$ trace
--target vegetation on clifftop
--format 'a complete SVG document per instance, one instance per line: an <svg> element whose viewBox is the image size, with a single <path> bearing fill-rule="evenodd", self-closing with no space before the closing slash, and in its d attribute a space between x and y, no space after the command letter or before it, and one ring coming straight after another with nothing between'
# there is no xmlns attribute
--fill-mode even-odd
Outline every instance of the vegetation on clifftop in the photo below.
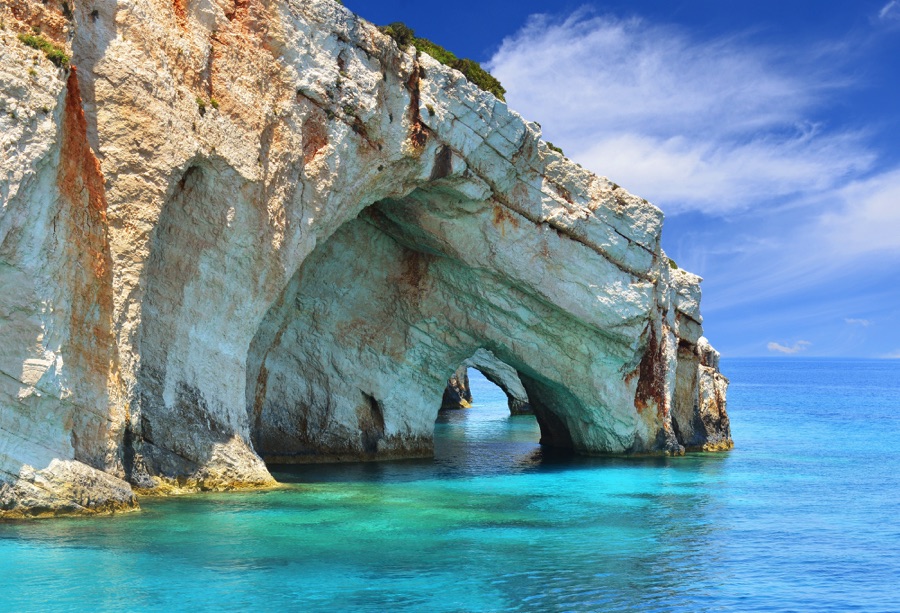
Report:
<svg viewBox="0 0 900 613"><path fill-rule="evenodd" d="M497 79L481 67L479 63L469 59L461 59L448 50L427 39L416 37L414 30L401 22L395 22L383 27L379 30L393 38L401 49L407 49L410 45L414 45L418 52L427 54L442 63L463 73L468 80L483 90L492 94L504 102L506 90Z"/></svg>
<svg viewBox="0 0 900 613"><path fill-rule="evenodd" d="M564 156L565 156L563 149L555 145L551 142L549 141L545 141L548 147L549 148L554 151Z"/></svg>

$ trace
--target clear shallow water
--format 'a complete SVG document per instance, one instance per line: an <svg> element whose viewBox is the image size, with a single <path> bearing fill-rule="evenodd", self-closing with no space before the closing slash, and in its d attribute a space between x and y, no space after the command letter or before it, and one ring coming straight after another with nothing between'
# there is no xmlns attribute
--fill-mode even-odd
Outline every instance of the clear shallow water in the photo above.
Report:
<svg viewBox="0 0 900 613"><path fill-rule="evenodd" d="M305 467L275 474L290 485L284 490L260 493L209 495L143 501L143 513L113 518L0 524L0 611L118 610L455 611L899 611L900 603L900 361L729 360L722 365L732 381L728 404L737 448L732 453L679 458L601 459L543 457L536 442L539 434L532 417L509 417L502 393L474 375L475 409L442 415L436 427L436 461Z"/></svg>

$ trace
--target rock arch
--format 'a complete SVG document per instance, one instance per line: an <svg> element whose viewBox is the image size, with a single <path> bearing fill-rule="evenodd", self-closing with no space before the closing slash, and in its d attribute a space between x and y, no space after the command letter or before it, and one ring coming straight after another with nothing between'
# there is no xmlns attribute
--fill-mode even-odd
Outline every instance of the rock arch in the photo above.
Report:
<svg viewBox="0 0 900 613"><path fill-rule="evenodd" d="M502 362L487 349L480 348L456 370L449 380L442 399L442 408L466 408L471 405L473 398L470 388L467 370L472 367L477 370L491 382L502 390L506 396L510 413L514 415L531 414L532 412L526 391L517 372L511 367Z"/></svg>
<svg viewBox="0 0 900 613"><path fill-rule="evenodd" d="M228 407L231 399L242 394L246 337L253 334L251 321L264 306L265 292L260 289L255 262L258 242L250 239L264 232L267 219L253 206L260 190L219 157L200 157L190 160L170 191L152 233L142 279L141 317L138 338L141 362L136 372L136 395L132 413L129 444L124 450L129 481L145 487L154 487L152 476L193 479L199 487L211 486L218 475L206 468L222 463L222 455L235 467L228 478L244 483L267 483L271 478L247 444L245 418Z"/></svg>
<svg viewBox="0 0 900 613"><path fill-rule="evenodd" d="M452 370L481 347L517 372L541 426L543 443L586 453L680 453L684 448L717 449L731 446L724 396L726 381L718 371L714 351L702 342L698 277L671 268L659 245L663 214L652 205L571 162L542 142L539 128L427 55L413 55L332 0L277 0L265 11L227 15L216 5L179 16L160 9L153 0L134 0L90 15L80 7L73 26L73 57L84 73L47 68L47 86L34 86L32 53L6 36L19 111L35 121L3 124L20 151L0 172L0 273L14 291L0 297L0 403L0 514L111 510L134 505L129 482L141 488L226 489L272 483L260 454L391 457L428 454L433 413ZM84 251L66 258L55 224L69 219ZM55 287L102 289L96 305L81 291L76 309ZM89 118L80 113L79 78L90 84ZM72 199L70 175L86 186ZM166 32L177 44L160 42ZM146 70L132 70L137 57Z"/></svg>
<svg viewBox="0 0 900 613"><path fill-rule="evenodd" d="M450 190L421 188L403 200L382 200L345 225L311 254L261 327L250 349L247 390L254 445L269 461L305 461L326 458L379 458L430 455L434 416L448 376L459 362L487 344L534 372L542 367L524 352L527 343L537 343L541 333L524 329L522 317L532 320L531 326L544 330L566 316L533 295L534 289L508 275L476 266L479 257L463 247L473 241L489 243L504 231L492 204L471 201ZM535 244L540 248L541 231L528 223ZM563 425L566 419L547 409ZM565 383L557 379L552 385L563 387ZM518 312L506 306L517 303ZM543 312L551 322L541 322Z"/></svg>

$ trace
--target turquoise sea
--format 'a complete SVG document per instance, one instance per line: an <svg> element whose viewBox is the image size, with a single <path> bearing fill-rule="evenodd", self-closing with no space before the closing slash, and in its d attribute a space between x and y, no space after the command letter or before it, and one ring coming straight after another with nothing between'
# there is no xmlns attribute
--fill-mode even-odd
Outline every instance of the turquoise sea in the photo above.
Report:
<svg viewBox="0 0 900 613"><path fill-rule="evenodd" d="M723 370L730 378L729 406L736 449L731 453L670 458L573 458L544 456L536 442L540 434L532 417L509 417L503 394L472 371L475 407L441 415L436 426L436 460L304 467L275 473L288 487L277 491L144 500L142 513L103 519L0 523L0 611L172 611L177 610L370 611L900 611L900 362L779 359L723 360Z"/></svg>

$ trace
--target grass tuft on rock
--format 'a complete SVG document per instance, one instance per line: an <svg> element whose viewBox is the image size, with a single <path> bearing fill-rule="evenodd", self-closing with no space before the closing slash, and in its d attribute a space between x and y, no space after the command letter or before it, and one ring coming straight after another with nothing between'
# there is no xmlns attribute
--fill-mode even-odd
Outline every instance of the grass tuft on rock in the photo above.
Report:
<svg viewBox="0 0 900 613"><path fill-rule="evenodd" d="M401 22L395 22L380 28L382 32L393 38L401 49L406 49L413 44L418 52L427 54L443 64L460 71L471 82L483 90L492 94L504 102L506 90L496 78L481 67L479 63L471 59L459 58L450 51L427 39L416 37L413 29Z"/></svg>
<svg viewBox="0 0 900 613"><path fill-rule="evenodd" d="M551 142L549 141L545 141L549 149L558 153L561 155L565 156L563 149L555 145Z"/></svg>
<svg viewBox="0 0 900 613"><path fill-rule="evenodd" d="M51 42L39 34L28 34L20 33L17 38L26 45L42 51L49 60L59 67L64 67L68 65L70 58L61 47Z"/></svg>

